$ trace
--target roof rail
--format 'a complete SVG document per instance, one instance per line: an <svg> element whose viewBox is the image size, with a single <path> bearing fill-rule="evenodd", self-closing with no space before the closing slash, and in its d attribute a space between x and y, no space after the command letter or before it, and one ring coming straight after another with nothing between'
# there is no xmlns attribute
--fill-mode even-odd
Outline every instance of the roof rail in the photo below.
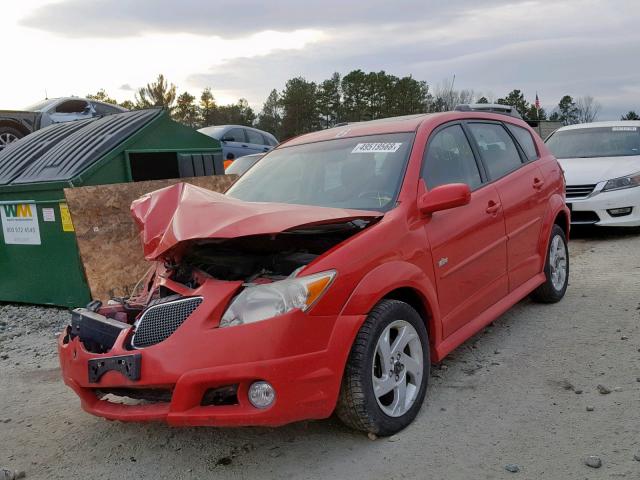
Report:
<svg viewBox="0 0 640 480"><path fill-rule="evenodd" d="M517 118L522 119L520 114L515 107L509 105L497 104L479 103L474 104L460 104L455 106L454 111L465 111L467 112L471 111L488 112L502 114L510 116Z"/></svg>

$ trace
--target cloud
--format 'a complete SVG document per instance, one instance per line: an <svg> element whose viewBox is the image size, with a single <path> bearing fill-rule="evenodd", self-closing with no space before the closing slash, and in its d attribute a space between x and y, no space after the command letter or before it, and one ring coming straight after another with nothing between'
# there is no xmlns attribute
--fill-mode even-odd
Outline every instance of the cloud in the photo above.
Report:
<svg viewBox="0 0 640 480"><path fill-rule="evenodd" d="M637 86L640 82L640 65L634 60L640 44L636 26L640 13L640 4L634 0L618 0L614 5L608 0L463 0L444 2L437 0L408 0L393 2L378 0L305 2L297 0L216 0L182 0L178 8L173 0L63 0L38 8L22 20L22 24L66 37L110 37L103 42L165 41L164 53L153 60L148 55L139 55L140 64L152 62L169 66L179 64L185 80L180 87L200 89L210 85L218 98L230 99L247 98L253 106L259 108L271 89L282 89L287 79L298 75L319 82L336 71L346 73L354 69L383 70L400 76L410 74L433 85L456 76L456 88L469 88L498 97L517 87L531 100L537 91L544 107L552 109L562 95L593 95L604 105L603 117L613 118L623 110L640 109ZM177 41L186 36L196 49L172 48ZM281 37L279 41L267 41L268 36Z"/></svg>
<svg viewBox="0 0 640 480"><path fill-rule="evenodd" d="M325 31L325 41L312 44L299 51L280 50L261 56L235 58L189 77L189 83L198 87L212 86L214 91L223 91L227 97L246 97L253 106L260 107L271 88L281 89L288 78L298 75L317 82L327 78L335 71L345 73L356 68L376 71L381 69L399 76L411 74L433 86L456 74L456 88L473 89L477 92L492 92L497 99L515 88L521 89L531 102L537 91L545 108L552 110L564 94L576 96L593 95L604 105L603 115L614 119L623 109L638 108L640 101L636 89L640 81L640 67L630 60L640 48L640 35L634 33L635 16L612 11L607 1L590 1L588 11L581 14L582 23L565 21L576 16L585 6L583 2L564 1L552 5L529 2L481 9L471 8L449 22L430 29L407 29L390 25L384 31L356 26L346 31L335 29ZM622 37L611 33L619 30L631 32Z"/></svg>
<svg viewBox="0 0 640 480"><path fill-rule="evenodd" d="M387 0L348 1L340 0L305 1L297 0L182 0L178 3L173 0L65 0L41 6L21 21L23 25L71 37L127 37L160 32L185 33L222 36L245 36L267 29L285 31L312 28L346 28L359 25L366 25L376 30L385 26L420 22L435 25L450 20L478 3L474 0L459 0L455 2L443 2L439 0L403 0L391 3ZM520 3L524 0L488 0L482 2L483 9L502 4Z"/></svg>
<svg viewBox="0 0 640 480"><path fill-rule="evenodd" d="M131 91L135 90L131 87L131 85L127 83L123 84L119 87L119 90L126 91Z"/></svg>

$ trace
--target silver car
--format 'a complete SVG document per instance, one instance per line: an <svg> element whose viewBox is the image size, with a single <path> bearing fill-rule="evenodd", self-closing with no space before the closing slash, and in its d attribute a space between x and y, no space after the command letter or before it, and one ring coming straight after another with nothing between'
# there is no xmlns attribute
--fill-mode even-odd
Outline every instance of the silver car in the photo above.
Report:
<svg viewBox="0 0 640 480"><path fill-rule="evenodd" d="M79 97L64 97L60 98L47 99L28 106L23 110L0 110L0 151L9 144L37 130L55 123L60 123L126 112L127 110L119 106Z"/></svg>

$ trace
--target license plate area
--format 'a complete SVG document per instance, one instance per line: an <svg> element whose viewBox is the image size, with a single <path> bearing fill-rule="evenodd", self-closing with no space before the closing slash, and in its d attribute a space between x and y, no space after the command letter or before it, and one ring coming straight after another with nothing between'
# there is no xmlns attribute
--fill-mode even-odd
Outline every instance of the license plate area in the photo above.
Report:
<svg viewBox="0 0 640 480"><path fill-rule="evenodd" d="M141 363L141 354L135 354L131 355L126 355L92 359L88 361L88 375L90 383L97 383L103 375L109 371L116 371L120 373L130 380L136 381L140 379Z"/></svg>

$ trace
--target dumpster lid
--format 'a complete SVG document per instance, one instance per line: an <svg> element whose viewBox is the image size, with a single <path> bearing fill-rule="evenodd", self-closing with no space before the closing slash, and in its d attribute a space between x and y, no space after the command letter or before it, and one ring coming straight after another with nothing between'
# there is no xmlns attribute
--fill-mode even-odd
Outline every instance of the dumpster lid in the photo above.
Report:
<svg viewBox="0 0 640 480"><path fill-rule="evenodd" d="M37 131L5 149L0 155L0 185L21 184L70 180L81 173L157 117L163 113L163 109L149 109L111 115L99 118L56 124Z"/></svg>

